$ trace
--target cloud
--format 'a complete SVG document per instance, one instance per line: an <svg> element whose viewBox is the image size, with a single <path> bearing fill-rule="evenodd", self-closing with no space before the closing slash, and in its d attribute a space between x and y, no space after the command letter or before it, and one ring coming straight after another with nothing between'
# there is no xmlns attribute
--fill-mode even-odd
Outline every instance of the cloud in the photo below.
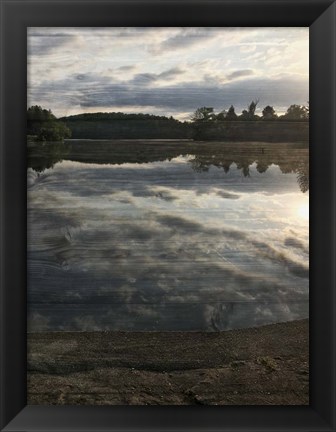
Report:
<svg viewBox="0 0 336 432"><path fill-rule="evenodd" d="M163 41L157 46L152 48L151 51L156 54L162 54L168 51L172 51L189 48L195 45L204 44L204 42L216 37L216 31L214 31L210 28L190 28L188 29L183 29L179 31L175 34L169 37Z"/></svg>
<svg viewBox="0 0 336 432"><path fill-rule="evenodd" d="M53 51L57 49L66 45L69 45L74 42L77 38L75 35L70 35L62 33L56 33L51 36L36 33L35 35L31 35L28 39L28 56L42 56L50 54Z"/></svg>
<svg viewBox="0 0 336 432"><path fill-rule="evenodd" d="M178 67L174 67L159 74L158 77L161 79L171 79L184 73L184 72L185 71Z"/></svg>
<svg viewBox="0 0 336 432"><path fill-rule="evenodd" d="M295 276L308 279L309 277L309 267L308 263L299 262L294 258L290 252L276 250L276 249L267 243L256 240L252 240L252 244L256 247L257 254L266 255L267 259L283 264L287 267L288 271L292 273Z"/></svg>
<svg viewBox="0 0 336 432"><path fill-rule="evenodd" d="M120 66L118 69L119 71L124 72L131 72L135 70L136 70L136 65L123 65L125 66Z"/></svg>
<svg viewBox="0 0 336 432"><path fill-rule="evenodd" d="M189 220L184 217L169 215L163 215L157 217L157 220L161 223L169 227L170 228L176 228L183 231L195 232L196 231L204 231L204 228L200 223Z"/></svg>
<svg viewBox="0 0 336 432"><path fill-rule="evenodd" d="M198 106L211 106L218 110L226 109L233 103L238 113L253 99L259 98L261 107L270 104L276 108L289 107L292 103L305 104L307 100L308 90L308 82L304 80L292 79L288 76L277 79L270 79L250 78L243 80L236 80L220 85L206 80L192 83L169 84L156 86L156 82L162 79L162 74L167 74L171 77L176 76L182 72L174 70L169 70L160 74L139 74L129 81L123 82L111 82L110 78L86 74L80 74L61 81L50 83L46 81L38 84L33 91L34 99L29 95L29 105L37 104L47 105L49 100L54 100L54 104L65 102L75 104L86 110L100 108L113 111L115 107L137 107L137 110L144 111L143 107L152 107L156 109L164 109L166 113L185 111L193 112Z"/></svg>
<svg viewBox="0 0 336 432"><path fill-rule="evenodd" d="M251 53L255 51L257 47L257 45L255 44L244 44L239 47L240 52L244 54Z"/></svg>
<svg viewBox="0 0 336 432"><path fill-rule="evenodd" d="M174 201L178 199L179 197L178 193L173 193L171 189L167 188L147 186L144 185L142 188L139 188L132 191L132 195L135 197L147 197L158 198L167 201Z"/></svg>
<svg viewBox="0 0 336 432"><path fill-rule="evenodd" d="M131 84L140 85L140 86L149 84L156 81L158 78L158 76L154 74L148 73L143 73L133 76L135 77L131 80Z"/></svg>
<svg viewBox="0 0 336 432"><path fill-rule="evenodd" d="M249 76L254 75L254 71L250 69L245 69L243 70L238 70L233 72L226 76L227 79L231 81L236 79Z"/></svg>
<svg viewBox="0 0 336 432"><path fill-rule="evenodd" d="M159 81L166 82L164 81L169 81L184 73L184 71L177 67L162 72L157 74L151 73L142 73L135 75L131 81L130 80L129 84L138 85L148 85L155 82Z"/></svg>
<svg viewBox="0 0 336 432"><path fill-rule="evenodd" d="M217 190L215 193L219 196L220 196L227 199L239 199L240 195L225 191Z"/></svg>
<svg viewBox="0 0 336 432"><path fill-rule="evenodd" d="M290 247L292 247L300 249L306 253L308 254L309 252L307 245L306 245L300 240L296 238L292 237L287 237L284 242L284 245Z"/></svg>

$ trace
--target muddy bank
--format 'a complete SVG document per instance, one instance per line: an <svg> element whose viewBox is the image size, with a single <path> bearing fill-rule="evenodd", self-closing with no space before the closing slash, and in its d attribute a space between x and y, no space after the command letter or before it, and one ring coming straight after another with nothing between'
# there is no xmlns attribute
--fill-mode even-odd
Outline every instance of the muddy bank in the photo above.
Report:
<svg viewBox="0 0 336 432"><path fill-rule="evenodd" d="M134 404L187 405L191 404L220 405L269 405L301 405L309 403L309 342L308 319L287 323L275 324L257 328L236 330L214 333L186 332L105 332L32 333L28 335L28 404L107 405Z"/></svg>

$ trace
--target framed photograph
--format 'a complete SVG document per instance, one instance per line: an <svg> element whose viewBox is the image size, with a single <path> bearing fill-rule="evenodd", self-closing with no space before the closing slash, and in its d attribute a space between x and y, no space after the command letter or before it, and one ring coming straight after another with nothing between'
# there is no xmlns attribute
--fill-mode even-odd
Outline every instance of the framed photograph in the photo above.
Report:
<svg viewBox="0 0 336 432"><path fill-rule="evenodd" d="M230 2L62 1L39 2L2 0L1 57L1 308L1 430L168 430L335 430L335 126L335 1L281 2L275 0Z"/></svg>

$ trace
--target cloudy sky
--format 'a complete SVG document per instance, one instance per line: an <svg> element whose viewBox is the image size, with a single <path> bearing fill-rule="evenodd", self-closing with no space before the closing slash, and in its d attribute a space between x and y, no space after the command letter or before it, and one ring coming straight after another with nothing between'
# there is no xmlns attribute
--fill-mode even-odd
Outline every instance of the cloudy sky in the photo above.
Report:
<svg viewBox="0 0 336 432"><path fill-rule="evenodd" d="M309 99L308 89L309 71L309 28L103 28L28 28L28 106L37 104L49 109L58 116L89 112L110 111L139 112L173 116L186 121L199 106L213 106L217 112L234 105L237 113L241 112L252 99L259 99L259 112L268 104L272 105L278 113L284 113L290 104L306 104Z"/></svg>

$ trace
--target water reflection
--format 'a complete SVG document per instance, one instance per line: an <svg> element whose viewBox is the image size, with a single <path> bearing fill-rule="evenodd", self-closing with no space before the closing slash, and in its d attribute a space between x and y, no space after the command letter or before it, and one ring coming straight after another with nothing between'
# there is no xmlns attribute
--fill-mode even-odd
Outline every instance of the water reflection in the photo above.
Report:
<svg viewBox="0 0 336 432"><path fill-rule="evenodd" d="M212 155L210 158L205 156L195 156L191 161L192 168L198 172L207 172L212 165L223 169L225 173L229 173L231 165L236 165L238 169L240 169L245 177L250 177L250 167L256 162L256 169L260 174L265 173L271 164L276 164L280 169L282 173L297 173L297 180L300 190L304 193L309 190L309 176L308 153L303 160L296 160L298 159L284 161L264 154L257 159L252 155L251 157L248 153L246 154L239 154L234 157L230 156L230 157Z"/></svg>
<svg viewBox="0 0 336 432"><path fill-rule="evenodd" d="M51 168L58 162L66 159L69 154L69 145L63 142L37 142L33 143L28 143L28 167L39 173L43 172L46 169Z"/></svg>
<svg viewBox="0 0 336 432"><path fill-rule="evenodd" d="M28 290L30 330L200 330L215 331L308 317L308 260L309 256L308 221L308 193L302 194L298 187L298 176L308 162L307 148L285 146L271 153L271 145L252 145L247 153L243 147L212 144L212 151L206 154L209 143L202 143L198 146L192 143L167 143L164 147L150 142L139 154L135 143L119 143L115 151L106 152L106 145L98 142L95 152L90 149L82 153L73 144L53 149L44 169L42 147L30 159L29 175L28 203ZM54 155L61 153L63 162L56 162ZM88 144L79 144L81 149L88 148Z"/></svg>
<svg viewBox="0 0 336 432"><path fill-rule="evenodd" d="M113 141L69 140L63 143L30 143L28 150L28 166L38 172L42 172L46 169L53 167L55 163L64 160L70 160L88 163L107 164L142 163L169 160L178 156L193 155L194 157L190 161L192 168L197 172L207 172L211 166L222 168L225 173L229 172L231 166L235 164L244 176L250 176L250 166L256 162L256 169L260 174L266 172L269 166L278 165L282 173L296 173L298 185L303 193L309 190L309 155L307 146L296 144L240 143L231 144L214 142L198 143L183 141Z"/></svg>

